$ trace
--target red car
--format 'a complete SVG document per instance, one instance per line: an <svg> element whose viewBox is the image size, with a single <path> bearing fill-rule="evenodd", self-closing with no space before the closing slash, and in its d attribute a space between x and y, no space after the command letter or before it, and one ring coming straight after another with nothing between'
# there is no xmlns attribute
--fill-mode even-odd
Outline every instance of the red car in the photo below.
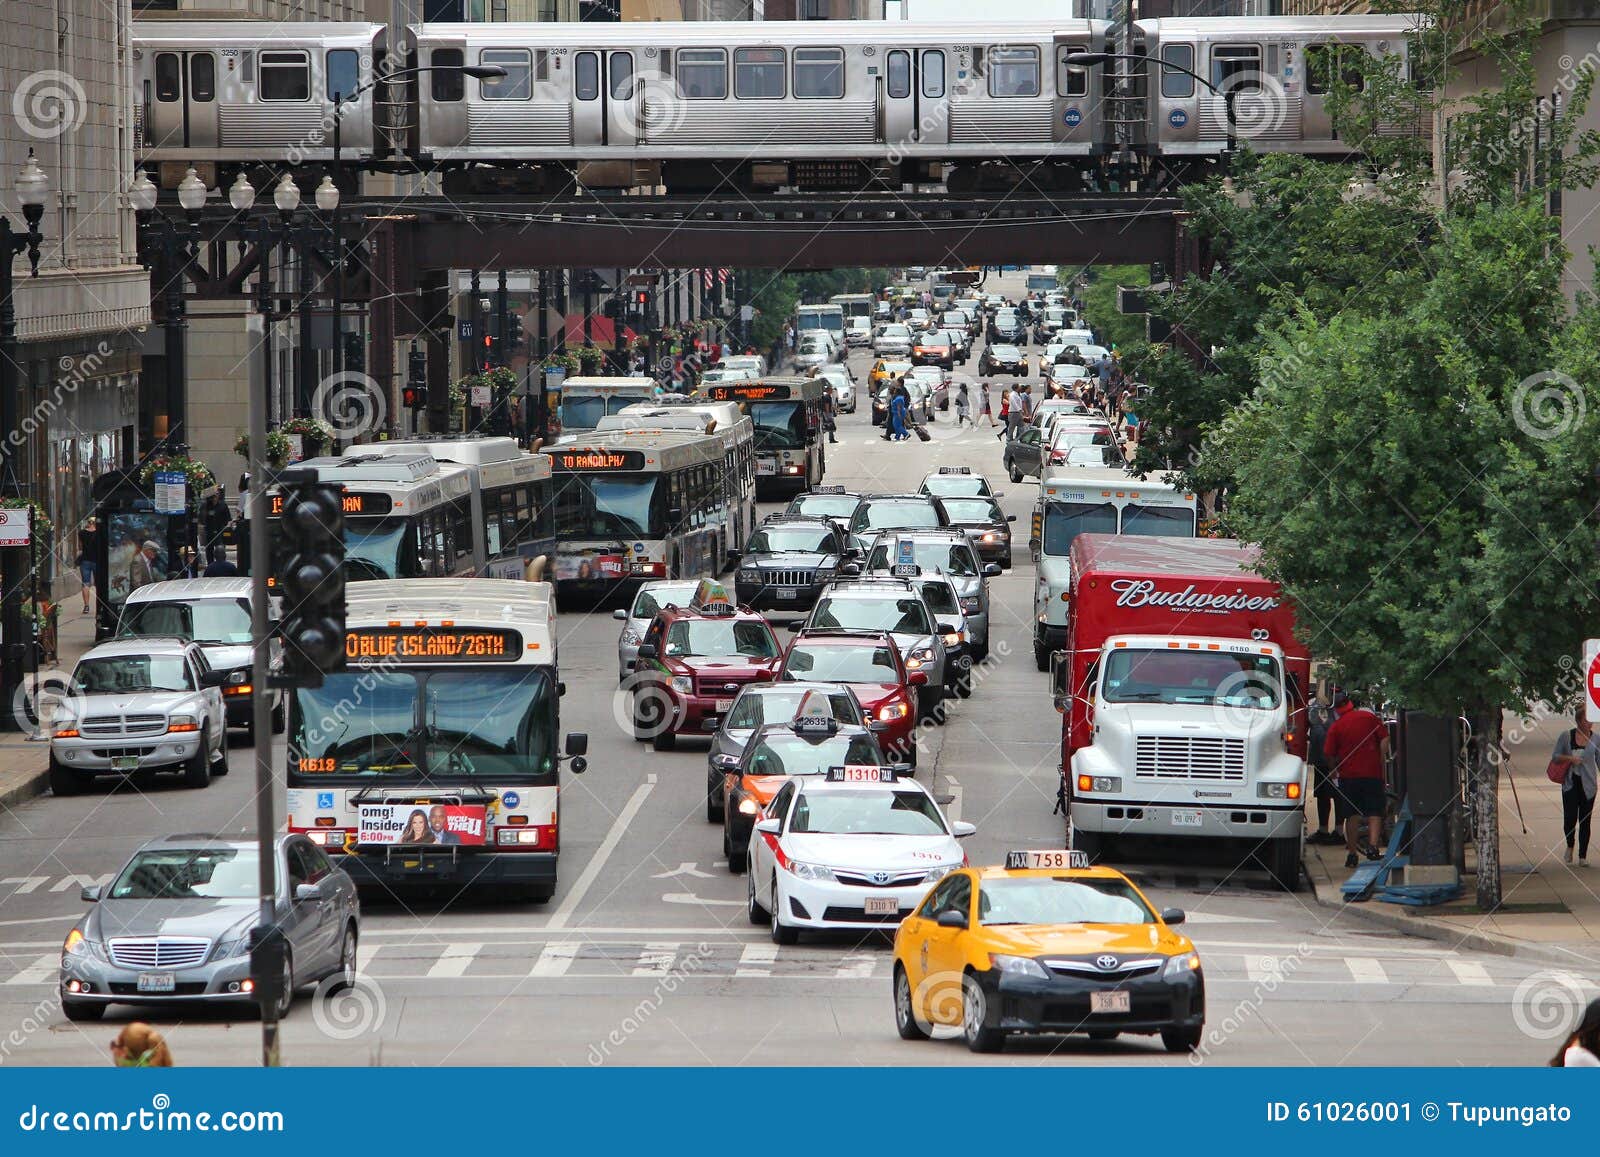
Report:
<svg viewBox="0 0 1600 1157"><path fill-rule="evenodd" d="M657 751L672 750L679 735L712 737L742 685L773 680L784 654L769 624L759 613L735 606L721 583L703 580L687 608L670 604L655 615L639 646L633 686L633 727L636 740L650 740Z"/></svg>
<svg viewBox="0 0 1600 1157"><path fill-rule="evenodd" d="M887 760L917 766L915 687L927 684L927 671L908 671L893 638L883 631L820 629L803 631L793 640L778 672L777 679L846 684L854 692Z"/></svg>

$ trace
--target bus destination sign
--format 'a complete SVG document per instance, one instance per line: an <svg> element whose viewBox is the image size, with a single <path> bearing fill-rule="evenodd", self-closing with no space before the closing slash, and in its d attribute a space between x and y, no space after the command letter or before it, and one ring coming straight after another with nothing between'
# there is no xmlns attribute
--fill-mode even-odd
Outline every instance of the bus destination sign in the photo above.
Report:
<svg viewBox="0 0 1600 1157"><path fill-rule="evenodd" d="M639 471L645 467L645 453L637 450L577 450L552 452L554 468L572 471Z"/></svg>
<svg viewBox="0 0 1600 1157"><path fill-rule="evenodd" d="M347 661L359 665L389 662L405 664L439 664L485 662L514 662L522 655L522 637L515 630L492 628L480 629L424 626L409 627L356 628L347 631L345 645Z"/></svg>
<svg viewBox="0 0 1600 1157"><path fill-rule="evenodd" d="M708 393L711 400L718 401L767 401L788 400L791 396L791 388L786 385L771 385L755 383L736 383L734 384L715 384L709 387Z"/></svg>
<svg viewBox="0 0 1600 1157"><path fill-rule="evenodd" d="M384 515L392 512L392 499L390 495L382 493L366 493L346 490L341 497L342 511L345 516ZM286 498L282 493L275 493L270 496L269 507L269 515L273 517L281 516Z"/></svg>

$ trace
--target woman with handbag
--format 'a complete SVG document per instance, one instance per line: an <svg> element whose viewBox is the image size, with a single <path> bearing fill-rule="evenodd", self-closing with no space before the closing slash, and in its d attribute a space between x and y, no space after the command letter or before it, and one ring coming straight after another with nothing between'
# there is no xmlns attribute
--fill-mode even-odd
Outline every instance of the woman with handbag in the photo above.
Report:
<svg viewBox="0 0 1600 1157"><path fill-rule="evenodd" d="M1562 787L1563 828L1566 844L1565 863L1572 864L1576 844L1578 866L1586 866L1597 787L1597 758L1600 752L1584 710L1580 708L1574 715L1575 726L1559 735L1547 769L1547 777Z"/></svg>

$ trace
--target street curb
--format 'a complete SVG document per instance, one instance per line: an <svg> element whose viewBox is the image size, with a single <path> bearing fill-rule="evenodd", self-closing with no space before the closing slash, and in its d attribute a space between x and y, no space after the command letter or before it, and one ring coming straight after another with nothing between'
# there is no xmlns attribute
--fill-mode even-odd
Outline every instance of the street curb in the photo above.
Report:
<svg viewBox="0 0 1600 1157"><path fill-rule="evenodd" d="M6 809L30 799L43 795L48 788L49 773L47 769L32 774L22 781L0 790L0 809Z"/></svg>
<svg viewBox="0 0 1600 1157"><path fill-rule="evenodd" d="M1466 930L1435 922L1426 917L1410 916L1373 907L1381 901L1347 902L1336 892L1335 898L1325 898L1318 889L1316 881L1308 869L1306 875L1313 898L1321 907L1347 914L1373 925L1414 937L1493 954L1560 966L1594 966L1594 960L1571 952L1489 933Z"/></svg>

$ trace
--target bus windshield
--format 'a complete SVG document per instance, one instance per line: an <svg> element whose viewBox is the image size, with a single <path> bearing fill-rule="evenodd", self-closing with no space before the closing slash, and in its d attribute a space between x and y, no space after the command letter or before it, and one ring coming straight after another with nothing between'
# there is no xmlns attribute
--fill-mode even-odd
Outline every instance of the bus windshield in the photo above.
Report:
<svg viewBox="0 0 1600 1157"><path fill-rule="evenodd" d="M564 522L576 537L660 537L665 533L667 520L664 475L633 473L609 475L571 474L558 483L563 488L556 501Z"/></svg>
<svg viewBox="0 0 1600 1157"><path fill-rule="evenodd" d="M346 522L344 533L346 552L346 578L351 579L389 579L413 576L409 568L402 570L402 550L405 539L406 523L398 520L385 520L378 522Z"/></svg>
<svg viewBox="0 0 1600 1157"><path fill-rule="evenodd" d="M329 674L320 688L295 691L290 772L313 776L355 776L413 780L506 779L553 774L556 697L550 675L543 667L521 667L513 669L359 670Z"/></svg>
<svg viewBox="0 0 1600 1157"><path fill-rule="evenodd" d="M563 398L559 408L560 419L563 429L572 430L597 429L602 417L618 414L625 406L654 400L648 392L634 395L611 394L607 395L581 395Z"/></svg>
<svg viewBox="0 0 1600 1157"><path fill-rule="evenodd" d="M1165 537L1195 537L1195 511L1189 508L1172 506L1147 506L1130 504L1124 508L1122 519L1122 533L1126 535Z"/></svg>
<svg viewBox="0 0 1600 1157"><path fill-rule="evenodd" d="M1273 656L1190 651L1117 649L1106 656L1103 695L1108 703L1144 702L1177 705L1223 706L1267 710L1275 709L1280 701L1279 663Z"/></svg>
<svg viewBox="0 0 1600 1157"><path fill-rule="evenodd" d="M757 450L788 450L804 448L806 443L806 427L803 403L798 401L754 403L749 408L754 427L754 444Z"/></svg>
<svg viewBox="0 0 1600 1157"><path fill-rule="evenodd" d="M1116 534L1118 525L1116 507L1110 503L1095 504L1054 502L1046 505L1045 511L1042 553L1048 556L1066 556L1075 538L1081 533Z"/></svg>

